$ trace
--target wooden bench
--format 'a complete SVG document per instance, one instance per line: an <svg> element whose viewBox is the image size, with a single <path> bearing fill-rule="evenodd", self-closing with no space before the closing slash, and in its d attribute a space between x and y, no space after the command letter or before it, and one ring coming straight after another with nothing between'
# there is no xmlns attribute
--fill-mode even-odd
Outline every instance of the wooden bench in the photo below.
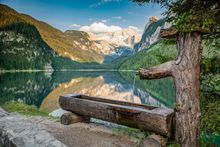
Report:
<svg viewBox="0 0 220 147"><path fill-rule="evenodd" d="M86 120L91 117L124 125L131 127L138 128L144 130L151 131L164 136L170 137L172 132L172 125L174 114L174 110L166 108L162 108L133 103L114 100L107 99L103 98L92 97L84 95L69 94L64 96L60 96L59 103L61 108L68 111L72 112L80 117L80 116ZM82 118L78 120L83 120ZM67 115L66 114L65 119Z"/></svg>

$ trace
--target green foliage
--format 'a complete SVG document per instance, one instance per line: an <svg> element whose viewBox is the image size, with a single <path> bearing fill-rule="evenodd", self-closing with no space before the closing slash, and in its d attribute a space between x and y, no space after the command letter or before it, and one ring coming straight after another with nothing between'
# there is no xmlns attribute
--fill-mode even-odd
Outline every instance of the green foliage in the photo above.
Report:
<svg viewBox="0 0 220 147"><path fill-rule="evenodd" d="M202 73L203 75L214 74L220 73L220 42L220 38L216 38L214 39L204 40L202 44L203 46L203 52L201 64Z"/></svg>
<svg viewBox="0 0 220 147"><path fill-rule="evenodd" d="M157 3L166 8L166 12L164 13L169 21L173 22L173 26L175 27L181 32L203 31L214 32L212 33L219 32L220 30L220 1L218 0L175 0L177 1L169 0L131 0L140 4L141 4L153 2L151 3Z"/></svg>
<svg viewBox="0 0 220 147"><path fill-rule="evenodd" d="M2 108L9 112L16 112L24 115L37 116L47 116L49 115L45 112L41 111L37 108L34 106L27 105L21 102L14 102L13 101L5 103L2 107L4 107Z"/></svg>
<svg viewBox="0 0 220 147"><path fill-rule="evenodd" d="M177 28L179 31L184 32L190 32L198 30L205 31L211 31L210 28L210 26L215 26L216 24L216 23L211 17L209 18L203 18L203 20L199 20L199 19L196 15L198 14L195 14L194 10L190 10L189 12L186 12L182 14L177 18L179 19L174 19L173 22L173 26ZM198 22L201 21L200 23ZM192 23L193 22L195 23Z"/></svg>
<svg viewBox="0 0 220 147"><path fill-rule="evenodd" d="M178 143L172 142L168 142L168 143L167 147L181 147Z"/></svg>
<svg viewBox="0 0 220 147"><path fill-rule="evenodd" d="M8 70L13 69L44 69L46 65L50 64L53 56L52 51L46 43L41 39L40 35L37 30L33 25L22 23L16 23L18 24L14 24L8 25L4 27L0 27L0 66L3 68Z"/></svg>
<svg viewBox="0 0 220 147"><path fill-rule="evenodd" d="M210 93L220 95L220 74L218 74L220 73L216 74L202 75L201 78L201 83L200 81L201 85L200 83L201 86L200 87L201 91Z"/></svg>
<svg viewBox="0 0 220 147"><path fill-rule="evenodd" d="M220 57L215 57L213 58L203 58L201 62L202 73L205 74L216 73L220 73L220 63L219 65L220 61Z"/></svg>
<svg viewBox="0 0 220 147"><path fill-rule="evenodd" d="M201 102L201 128L202 132L201 137L202 146L212 146L214 142L215 145L216 144L218 143L217 138L220 138L220 95L207 92L202 92L200 96Z"/></svg>
<svg viewBox="0 0 220 147"><path fill-rule="evenodd" d="M202 93L201 96L201 104L202 112L201 110L202 116L201 127L204 132L215 134L220 133L220 95L217 95L209 93Z"/></svg>
<svg viewBox="0 0 220 147"><path fill-rule="evenodd" d="M148 68L162 63L168 60L175 59L176 52L176 46L173 44L163 40L160 41L154 45L152 45L149 49L145 49L139 52L133 56L129 57L126 59L125 60L120 67L120 69L127 70L137 70L140 68Z"/></svg>

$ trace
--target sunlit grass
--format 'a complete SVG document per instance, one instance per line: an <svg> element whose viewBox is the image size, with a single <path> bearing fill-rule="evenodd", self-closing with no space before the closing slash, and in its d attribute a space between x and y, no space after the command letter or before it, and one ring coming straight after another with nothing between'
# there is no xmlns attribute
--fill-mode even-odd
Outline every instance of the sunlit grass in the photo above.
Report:
<svg viewBox="0 0 220 147"><path fill-rule="evenodd" d="M48 116L48 113L41 111L36 107L34 106L27 105L21 102L17 102L11 101L6 103L1 107L4 109L9 112L16 112L23 115L36 116Z"/></svg>

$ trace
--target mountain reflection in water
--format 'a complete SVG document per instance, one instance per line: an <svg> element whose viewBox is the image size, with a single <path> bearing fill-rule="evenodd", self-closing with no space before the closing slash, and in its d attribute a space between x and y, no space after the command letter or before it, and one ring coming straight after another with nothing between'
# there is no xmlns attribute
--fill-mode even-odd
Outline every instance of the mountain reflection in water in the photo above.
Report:
<svg viewBox="0 0 220 147"><path fill-rule="evenodd" d="M83 94L91 96L101 97L116 100L126 101L130 102L147 104L162 107L172 107L175 100L175 94L174 87L172 79L168 78L164 79L146 81L148 80L139 80L138 76L135 79L135 73L129 72L103 72L81 71L67 71L63 72L56 72L52 73L42 72L34 72L30 73L26 72L14 73L5 73L0 75L0 106L6 102L11 101L21 101L29 105L34 105L43 110L47 112L51 112L59 107L58 100L59 96L71 93Z"/></svg>

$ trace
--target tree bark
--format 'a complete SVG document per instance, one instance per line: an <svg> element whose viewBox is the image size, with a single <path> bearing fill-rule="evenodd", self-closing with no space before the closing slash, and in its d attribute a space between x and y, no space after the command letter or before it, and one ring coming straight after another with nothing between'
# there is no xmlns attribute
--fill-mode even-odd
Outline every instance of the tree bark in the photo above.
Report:
<svg viewBox="0 0 220 147"><path fill-rule="evenodd" d="M174 78L176 89L176 102L175 111L176 109L175 136L176 140L184 147L195 147L199 146L199 139L200 133L199 129L200 125L200 113L199 90L200 65L201 53L201 34L197 32L192 32L194 33L180 34L177 37L177 45L178 53L176 61L171 61L151 69L141 69L139 73L142 79L155 79L169 76L173 76Z"/></svg>
<svg viewBox="0 0 220 147"><path fill-rule="evenodd" d="M201 34L195 32L191 34L179 35L177 38L177 46L179 51L179 55L176 61L175 71L174 69L176 92L176 127L175 136L177 141L184 147L194 147L199 146L200 129L200 112L199 89L200 65L200 56Z"/></svg>

